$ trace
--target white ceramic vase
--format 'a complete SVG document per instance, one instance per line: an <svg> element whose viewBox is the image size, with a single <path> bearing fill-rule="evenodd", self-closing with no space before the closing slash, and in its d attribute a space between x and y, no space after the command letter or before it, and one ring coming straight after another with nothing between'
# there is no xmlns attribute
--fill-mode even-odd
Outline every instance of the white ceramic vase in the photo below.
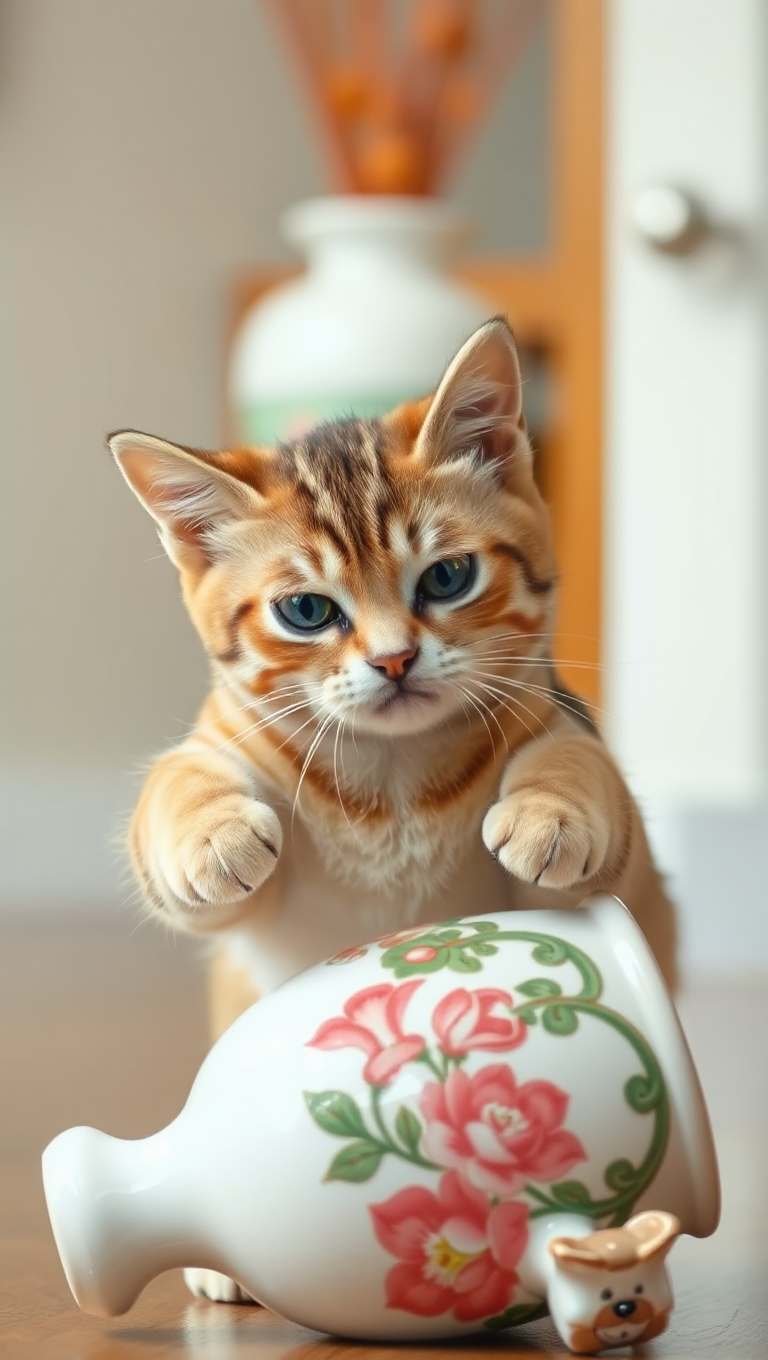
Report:
<svg viewBox="0 0 768 1360"><path fill-rule="evenodd" d="M142 1141L124 1142L84 1127L61 1134L44 1153L45 1190L56 1241L73 1294L83 1308L103 1315L124 1312L154 1275L176 1266L221 1270L278 1313L320 1331L358 1338L424 1340L514 1325L548 1304L566 1342L583 1351L650 1338L665 1327L672 1301L663 1258L678 1229L701 1237L714 1231L719 1213L718 1177L708 1118L688 1049L663 981L638 928L616 899L602 898L571 912L498 913L402 933L310 969L258 1003L225 1034L204 1062L183 1112L166 1130Z"/></svg>
<svg viewBox="0 0 768 1360"><path fill-rule="evenodd" d="M284 216L283 234L307 256L307 270L300 277L266 295L247 314L235 338L230 363L229 398L237 437L244 443L272 443L296 437L320 420L352 414L370 419L401 402L433 391L447 363L463 342L494 310L490 303L459 286L446 272L458 247L467 236L466 225L459 210L444 200L353 195L328 197L299 204Z"/></svg>

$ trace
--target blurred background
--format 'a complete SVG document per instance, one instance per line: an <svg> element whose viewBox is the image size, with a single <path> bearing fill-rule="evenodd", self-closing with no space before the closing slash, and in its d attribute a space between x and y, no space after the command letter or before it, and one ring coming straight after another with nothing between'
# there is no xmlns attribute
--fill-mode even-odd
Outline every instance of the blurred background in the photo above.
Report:
<svg viewBox="0 0 768 1360"><path fill-rule="evenodd" d="M127 425L195 446L215 446L237 435L245 333L263 337L271 302L303 261L280 232L281 214L305 200L339 190L445 199L461 210L472 235L444 275L483 315L506 309L522 343L543 487L552 507L564 575L559 652L571 686L588 694L643 806L655 846L681 904L685 968L690 976L768 971L766 655L768 634L767 337L768 136L766 8L757 0L596 0L504 0L487 8L506 43L458 78L465 48L451 0L430 5L420 40L436 52L462 152L443 174L420 177L401 141L368 158L364 187L328 155L329 115L355 122L373 84L354 52L380 61L383 28L329 39L315 21L310 51L286 20L302 6L229 0L2 0L0 7L0 175L5 199L0 254L4 391L0 416L3 684L0 892L5 919L127 918L137 911L115 836L137 793L142 762L185 732L206 689L206 664L180 603L175 573L104 449L105 432ZM409 7L370 5L379 22L404 27ZM385 102L380 113L391 132L400 114ZM454 347L446 333L434 380Z"/></svg>

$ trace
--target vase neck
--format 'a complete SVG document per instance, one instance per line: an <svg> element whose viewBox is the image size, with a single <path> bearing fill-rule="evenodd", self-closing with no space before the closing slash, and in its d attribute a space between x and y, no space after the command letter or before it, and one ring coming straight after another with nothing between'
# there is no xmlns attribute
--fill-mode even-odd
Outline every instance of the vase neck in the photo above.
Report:
<svg viewBox="0 0 768 1360"><path fill-rule="evenodd" d="M284 219L284 235L305 254L311 272L343 276L347 279L358 274L386 273L391 269L443 274L466 233L462 217L454 206L438 200L340 196L299 204Z"/></svg>

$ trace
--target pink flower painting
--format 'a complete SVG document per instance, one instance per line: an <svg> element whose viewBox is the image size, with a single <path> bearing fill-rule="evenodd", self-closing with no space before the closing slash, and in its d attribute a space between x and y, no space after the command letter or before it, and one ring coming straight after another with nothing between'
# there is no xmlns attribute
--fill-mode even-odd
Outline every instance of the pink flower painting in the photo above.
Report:
<svg viewBox="0 0 768 1360"><path fill-rule="evenodd" d="M404 1064L420 1056L427 1046L422 1035L403 1033L405 1010L412 995L422 985L423 979L416 979L398 985L387 983L372 986L356 993L348 999L343 1008L345 1015L332 1018L321 1024L308 1046L328 1050L352 1047L362 1050L367 1058L363 1071L364 1080L372 1086L387 1086Z"/></svg>
<svg viewBox="0 0 768 1360"><path fill-rule="evenodd" d="M387 1306L427 1318L451 1312L456 1321L471 1323L501 1313L512 1301L518 1281L516 1268L524 1253L528 1238L528 1207L520 1202L493 1204L454 1171L442 1175L436 1193L417 1185L401 1191L382 1203L369 1206L377 1241L400 1262L388 1272L385 1283Z"/></svg>
<svg viewBox="0 0 768 1360"><path fill-rule="evenodd" d="M493 988L479 988L471 990L459 987L447 994L436 1006L433 1016L433 1027L442 1051L450 1057L461 1057L474 1050L507 1051L515 1048L525 1040L527 1029L525 1022L510 1014L513 1004L512 996L508 992ZM499 1006L508 1012L505 1017L493 1013Z"/></svg>
<svg viewBox="0 0 768 1360"><path fill-rule="evenodd" d="M472 1076L457 1068L451 1072L444 1083L430 1082L423 1088L419 1106L427 1122L422 1142L423 1153L439 1166L460 1170L474 1187L491 1195L509 1197L516 1195L528 1181L554 1182L587 1156L579 1138L562 1127L570 1099L564 1091L548 1081L534 1080L519 1084L508 1066L498 1063L486 1066Z"/></svg>

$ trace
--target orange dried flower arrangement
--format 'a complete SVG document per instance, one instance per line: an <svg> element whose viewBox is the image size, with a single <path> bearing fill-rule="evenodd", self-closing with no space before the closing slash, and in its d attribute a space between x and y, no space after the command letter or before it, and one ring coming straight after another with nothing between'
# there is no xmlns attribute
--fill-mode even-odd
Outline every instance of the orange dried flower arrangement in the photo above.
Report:
<svg viewBox="0 0 768 1360"><path fill-rule="evenodd" d="M521 54L544 5L540 0L385 0L266 0L297 60L301 75L317 113L333 162L337 190L348 193L430 195L439 192Z"/></svg>

